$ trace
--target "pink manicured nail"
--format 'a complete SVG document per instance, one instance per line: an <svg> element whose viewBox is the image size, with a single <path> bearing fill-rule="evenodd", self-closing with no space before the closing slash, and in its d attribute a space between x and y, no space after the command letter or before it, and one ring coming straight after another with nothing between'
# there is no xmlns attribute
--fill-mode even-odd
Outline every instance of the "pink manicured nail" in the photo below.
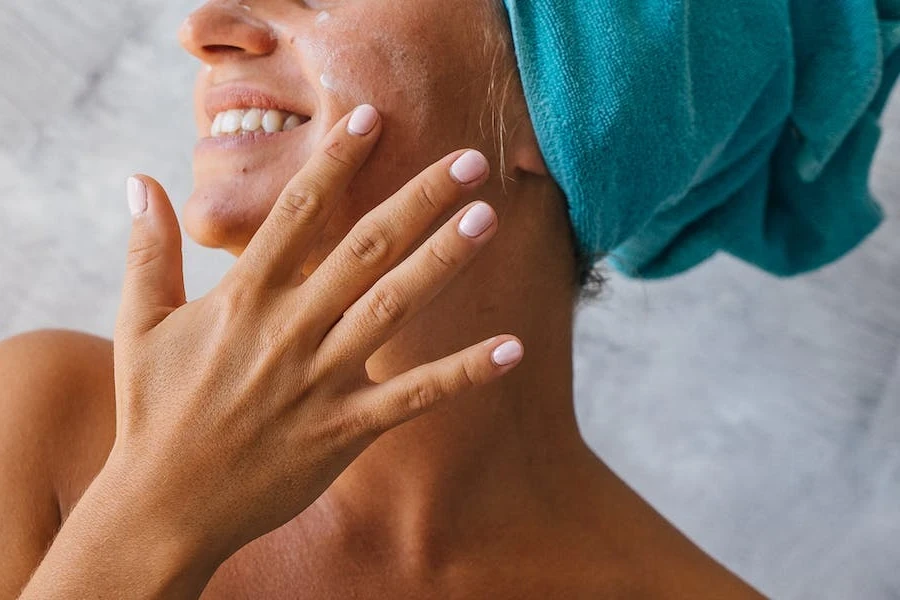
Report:
<svg viewBox="0 0 900 600"><path fill-rule="evenodd" d="M475 238L483 234L491 225L494 219L493 211L487 203L483 202L478 202L466 212L459 224L458 229L461 234L471 238Z"/></svg>
<svg viewBox="0 0 900 600"><path fill-rule="evenodd" d="M523 355L523 349L520 343L516 341L508 341L496 348L492 354L492 361L498 366L506 366L517 362Z"/></svg>
<svg viewBox="0 0 900 600"><path fill-rule="evenodd" d="M353 134L362 136L366 135L372 131L377 123L378 113L374 107L368 104L364 104L357 107L354 111L348 123L348 131Z"/></svg>
<svg viewBox="0 0 900 600"><path fill-rule="evenodd" d="M127 196L129 206L132 216L137 216L146 212L148 205L147 190L146 186L141 180L134 177L129 177L127 181Z"/></svg>
<svg viewBox="0 0 900 600"><path fill-rule="evenodd" d="M462 184L468 184L480 178L486 173L489 167L487 160L482 153L475 150L469 150L457 159L452 165L450 170L451 174L456 181Z"/></svg>

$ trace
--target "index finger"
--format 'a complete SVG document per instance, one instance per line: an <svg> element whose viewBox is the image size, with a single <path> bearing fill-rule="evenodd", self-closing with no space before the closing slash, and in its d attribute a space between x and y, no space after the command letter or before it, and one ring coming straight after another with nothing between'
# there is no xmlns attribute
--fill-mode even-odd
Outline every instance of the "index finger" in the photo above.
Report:
<svg viewBox="0 0 900 600"><path fill-rule="evenodd" d="M381 120L376 109L368 104L359 106L339 121L317 147L305 165L287 184L266 219L234 266L233 271L245 270L250 278L263 284L273 286L290 282L313 248L340 198L373 149L381 131Z"/></svg>

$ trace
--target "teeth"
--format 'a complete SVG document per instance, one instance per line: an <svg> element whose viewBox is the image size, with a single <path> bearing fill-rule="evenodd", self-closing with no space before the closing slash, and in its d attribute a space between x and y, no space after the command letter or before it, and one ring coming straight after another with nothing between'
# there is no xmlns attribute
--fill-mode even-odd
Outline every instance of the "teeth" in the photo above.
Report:
<svg viewBox="0 0 900 600"><path fill-rule="evenodd" d="M274 110L270 110L265 113L262 122L263 129L267 132L272 133L282 131L285 119L285 115L280 111Z"/></svg>
<svg viewBox="0 0 900 600"><path fill-rule="evenodd" d="M301 119L296 115L291 114L285 121L283 127L283 131L288 131L293 129L297 127L302 124Z"/></svg>
<svg viewBox="0 0 900 600"><path fill-rule="evenodd" d="M224 118L225 113L220 113L216 115L216 116L211 128L211 134L213 137L217 137L221 135L221 128L222 122Z"/></svg>
<svg viewBox="0 0 900 600"><path fill-rule="evenodd" d="M258 130L262 126L263 112L261 109L254 108L248 111L244 116L242 122L242 130L250 132Z"/></svg>
<svg viewBox="0 0 900 600"><path fill-rule="evenodd" d="M215 117L211 127L210 134L213 138L223 135L228 135L250 133L262 130L268 133L274 133L291 130L303 124L306 121L297 115L278 110L268 110L260 108L251 108L247 109L233 109L219 113Z"/></svg>

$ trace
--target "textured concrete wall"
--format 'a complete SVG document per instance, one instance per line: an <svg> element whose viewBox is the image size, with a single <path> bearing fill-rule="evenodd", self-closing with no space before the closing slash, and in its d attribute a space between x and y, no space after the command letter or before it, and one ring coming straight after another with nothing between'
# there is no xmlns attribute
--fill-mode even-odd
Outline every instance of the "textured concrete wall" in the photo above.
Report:
<svg viewBox="0 0 900 600"><path fill-rule="evenodd" d="M687 275L665 283L637 283L614 278L603 301L579 314L577 333L577 403L584 435L602 457L662 512L711 553L766 592L780 598L897 598L900 594L900 330L900 101L888 111L872 185L885 204L890 220L861 249L835 266L799 279L781 282L727 258L717 259ZM119 295L129 221L123 190L124 177L140 170L160 178L179 207L189 189L193 137L190 97L196 63L176 45L176 27L195 2L139 0L123 3L98 1L8 0L0 14L0 132L0 337L40 327L68 327L111 337ZM188 297L197 297L215 284L231 262L230 256L186 243Z"/></svg>

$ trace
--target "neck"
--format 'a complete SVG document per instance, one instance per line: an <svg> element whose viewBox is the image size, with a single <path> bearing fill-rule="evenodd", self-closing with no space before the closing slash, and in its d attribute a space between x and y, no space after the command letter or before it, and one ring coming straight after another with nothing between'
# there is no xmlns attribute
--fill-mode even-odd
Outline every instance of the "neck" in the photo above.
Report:
<svg viewBox="0 0 900 600"><path fill-rule="evenodd" d="M479 271L478 266L499 264L488 258L466 273L466 279L450 286L366 362L372 381L380 382L501 333L513 333L523 340L526 355L516 369L491 384L446 401L441 407L384 435L369 447L342 475L315 505L316 521L330 523L342 536L381 540L380 545L417 560L443 561L446 557L435 556L484 541L477 539L513 521L518 524L537 523L555 503L575 469L595 460L579 434L574 411L572 381L572 342L573 310L570 294L561 292L560 284L533 276L540 271L540 259L530 265L532 277L510 281L506 290L493 274ZM471 290L487 290L475 296Z"/></svg>

